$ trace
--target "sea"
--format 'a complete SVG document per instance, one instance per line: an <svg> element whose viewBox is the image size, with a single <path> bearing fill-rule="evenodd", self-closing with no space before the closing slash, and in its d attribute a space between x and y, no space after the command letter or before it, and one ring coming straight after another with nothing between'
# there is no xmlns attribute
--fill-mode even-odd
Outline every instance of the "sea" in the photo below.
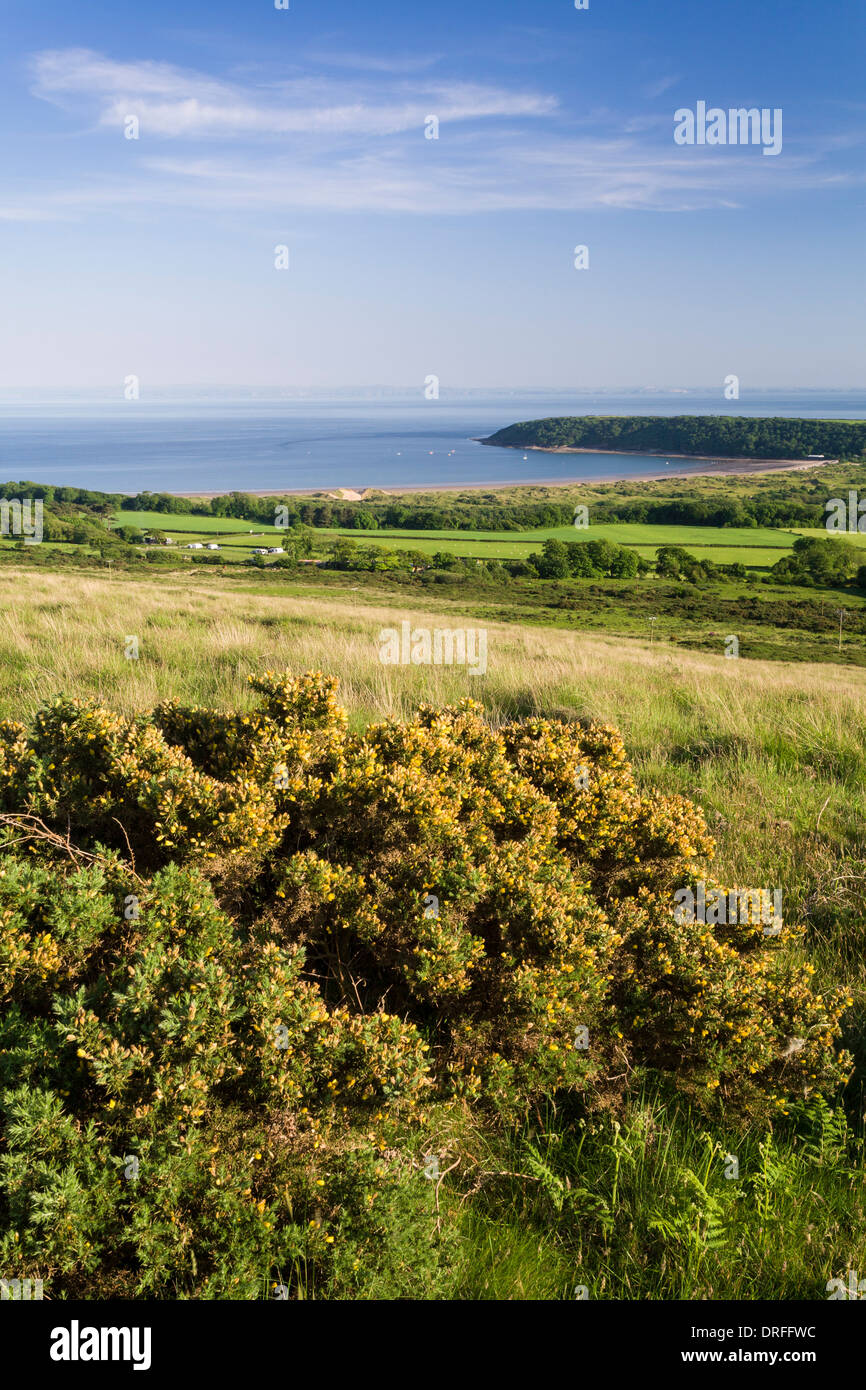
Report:
<svg viewBox="0 0 866 1390"><path fill-rule="evenodd" d="M0 481L27 481L78 486L113 493L267 491L484 486L553 481L634 479L689 470L689 460L634 454L575 453L566 455L487 446L476 441L509 424L559 415L716 414L866 419L866 390L741 392L739 400L725 401L722 390L595 392L565 390L444 393L429 401L421 390L410 393L384 388L330 394L194 391L166 391L136 400L108 399L96 392L36 399L23 393L0 392Z"/></svg>

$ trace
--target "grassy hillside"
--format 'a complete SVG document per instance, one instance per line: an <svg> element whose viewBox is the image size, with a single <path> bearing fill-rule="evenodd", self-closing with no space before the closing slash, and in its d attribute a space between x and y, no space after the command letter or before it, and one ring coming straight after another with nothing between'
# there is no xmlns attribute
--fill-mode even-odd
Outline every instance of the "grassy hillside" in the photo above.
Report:
<svg viewBox="0 0 866 1390"><path fill-rule="evenodd" d="M535 625L642 638L649 635L677 646L719 652L730 634L737 635L742 656L794 662L823 661L866 666L866 596L860 589L754 583L731 579L696 584L658 578L581 580L512 579L469 565L457 574L411 573L407 569L384 573L330 570L304 561L294 577L269 566L259 570L227 561L231 548L207 557L216 563L200 565L181 547L138 555L130 548L132 559L81 558L82 547L75 547L76 554L59 556L46 544L23 552L8 550L0 556L10 572L50 571L61 565L86 573L118 576L130 581L161 572L170 591L192 585L205 592L223 586L229 593L240 585L248 592L308 598L351 594L355 607L402 604L418 610L454 610L453 624L459 626L470 619ZM844 606L842 642L839 646L839 607ZM725 552L731 560L743 552ZM752 560L763 552L749 551Z"/></svg>
<svg viewBox="0 0 866 1390"><path fill-rule="evenodd" d="M494 724L539 713L567 720L592 716L620 727L641 788L689 796L703 809L717 846L710 867L721 882L783 886L786 921L802 923L806 934L794 957L814 963L819 990L847 986L854 1000L843 1037L860 1067L847 1092L848 1132L841 1107L796 1104L771 1125L699 1119L648 1092L615 1122L542 1106L517 1128L476 1128L434 1108L410 1141L422 1153L435 1152L450 1172L436 1190L417 1184L389 1212L389 1271L344 1266L363 1285L361 1296L570 1299L580 1284L595 1298L826 1298L825 1281L866 1265L866 1164L858 1130L866 1049L866 941L861 904L866 868L866 672L848 668L735 660L646 642L487 620L489 671L476 679L461 668L380 665L377 633L404 620L451 627L462 619L430 595L282 590L168 575L143 578L0 571L0 714L24 720L61 690L132 714L166 697L227 710L253 708L246 677L262 669L325 670L339 677L352 729L384 716L407 717L420 700L439 705L470 695L483 702ZM305 1285L298 1267L285 1276L307 1296L333 1297L332 1286ZM407 1135L387 1128L380 1143L399 1150ZM741 1180L725 1178L726 1154L737 1155ZM128 635L139 636L139 660L124 659ZM425 1266L425 1289L412 1285L423 1246Z"/></svg>
<svg viewBox="0 0 866 1390"><path fill-rule="evenodd" d="M443 704L469 694L483 701L493 721L551 711L600 718L619 726L641 777L649 783L697 797L718 826L719 868L725 872L783 880L822 922L839 904L854 936L848 953L857 971L866 971L866 941L856 935L860 878L837 873L836 857L854 855L862 875L866 812L866 671L836 666L724 659L721 641L718 654L684 651L661 639L623 642L600 635L538 628L450 611L429 595L406 597L406 602L352 592L317 595L298 587L271 594L165 576L144 580L41 573L24 577L0 571L0 713L21 718L56 692L100 698L124 711L147 708L164 698L229 707L247 700L246 676L262 668L326 669L341 679L341 694L356 728L382 715L406 716L420 700ZM378 632L407 619L430 627L484 624L488 632L488 672L473 678L460 667L382 666L378 659ZM139 636L139 660L124 659L125 637Z"/></svg>

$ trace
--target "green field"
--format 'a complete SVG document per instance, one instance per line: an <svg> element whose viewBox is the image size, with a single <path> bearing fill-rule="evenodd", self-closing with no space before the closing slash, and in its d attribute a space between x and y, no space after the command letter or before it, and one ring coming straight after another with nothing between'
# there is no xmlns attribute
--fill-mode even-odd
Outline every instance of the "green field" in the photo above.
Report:
<svg viewBox="0 0 866 1390"><path fill-rule="evenodd" d="M442 542L464 536L477 542L528 545L537 549L548 537L566 541L596 539L607 539L623 545L640 545L644 546L710 544L790 548L798 532L763 528L734 528L626 523L608 523L581 528L562 526L521 532L393 531L382 529L372 532L345 529L338 533L365 539L396 537L435 541L443 548Z"/></svg>
<svg viewBox="0 0 866 1390"><path fill-rule="evenodd" d="M113 516L117 524L136 527L142 531L157 530L170 534L176 534L172 528L178 525L181 532L191 534L208 533L227 534L238 532L248 532L256 527L249 522L229 517L202 516L191 514L175 514L152 511L131 511L117 510Z"/></svg>
<svg viewBox="0 0 866 1390"><path fill-rule="evenodd" d="M379 545L395 551L414 550L430 556L441 550L462 557L503 560L526 558L551 537L564 541L605 539L636 549L645 559L652 560L661 545L678 545L696 556L720 563L740 563L765 570L790 551L799 531L763 528L736 528L612 523L585 528L557 527L518 532L422 531L324 529L315 531L316 542L326 546L334 537L345 536L360 545ZM286 533L279 529L226 518L183 516L151 512L116 512L116 523L162 530L180 546L205 534L227 551L226 560L244 558L235 551L247 552L260 545L283 543Z"/></svg>
<svg viewBox="0 0 866 1390"><path fill-rule="evenodd" d="M541 532L533 543L505 540L501 536L494 541L457 532L449 533L445 539L432 540L420 533L410 537L400 534L344 532L338 533L356 539L359 545L376 544L395 551L414 550L426 555L432 555L440 551L471 558L507 560L526 559L530 554L540 551L544 541L549 535L564 540L599 539L619 540L617 532L627 529L644 534L646 538L619 541L648 560L654 559L660 545L680 545L698 559L705 558L721 564L738 562L757 568L768 568L784 555L789 553L795 537L790 535L787 545L781 539L783 533L776 533L780 544L747 546L726 542L715 544L706 536L700 543L658 537L658 531L674 532L679 528L606 526L580 531L566 530L564 536L561 529ZM655 532L655 540L647 539ZM714 528L705 528L714 534Z"/></svg>
<svg viewBox="0 0 866 1390"><path fill-rule="evenodd" d="M841 534L835 538L842 539L848 543L862 548L866 548L866 533L853 532ZM798 528L796 533L815 539L827 539L828 533L825 529L807 528Z"/></svg>

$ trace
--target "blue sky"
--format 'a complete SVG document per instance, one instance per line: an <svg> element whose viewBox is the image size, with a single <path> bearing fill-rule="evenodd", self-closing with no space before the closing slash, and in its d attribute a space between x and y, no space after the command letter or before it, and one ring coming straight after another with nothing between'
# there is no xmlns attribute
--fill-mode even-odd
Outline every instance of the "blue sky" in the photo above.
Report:
<svg viewBox="0 0 866 1390"><path fill-rule="evenodd" d="M703 386L737 373L743 386L864 386L864 8L859 0L726 0L592 0L584 12L568 0L292 0L287 12L267 0L7 1L0 5L0 234L3 308L0 385L108 387L132 373L146 386L192 384L287 386L412 385L435 372L444 386ZM783 110L783 149L776 158L753 146L677 146L673 113L698 103ZM589 246L589 270L574 270L575 245ZM275 246L289 247L289 270L274 269ZM439 139L424 138L429 115L439 119ZM137 141L123 135L129 116L140 122Z"/></svg>

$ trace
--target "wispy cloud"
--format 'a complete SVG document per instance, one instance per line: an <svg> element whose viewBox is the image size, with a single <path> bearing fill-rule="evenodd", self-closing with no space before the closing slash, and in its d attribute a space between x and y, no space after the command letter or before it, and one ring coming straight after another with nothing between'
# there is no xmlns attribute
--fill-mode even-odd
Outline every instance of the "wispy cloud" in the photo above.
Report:
<svg viewBox="0 0 866 1390"><path fill-rule="evenodd" d="M132 217L149 206L219 212L274 210L283 218L301 210L455 215L516 210L634 209L672 211L735 207L765 196L825 185L829 177L851 183L852 173L826 166L834 151L813 142L808 158L787 142L784 162L757 160L753 149L686 150L672 145L673 113L595 109L581 113L579 134L552 94L530 90L514 91L492 85L380 76L372 86L356 76L294 79L229 81L159 62L118 62L86 49L41 52L33 62L34 93L82 116L90 130L121 129L126 115L137 115L142 129L133 171L105 173L104 158L86 180L33 191L8 185L0 203L0 221L83 218L96 211ZM432 113L440 118L440 140L424 140L424 121ZM667 77L654 84L659 92L676 80ZM119 138L113 163L127 148Z"/></svg>
<svg viewBox="0 0 866 1390"><path fill-rule="evenodd" d="M554 96L470 83L426 82L423 87L395 84L387 100L381 98L381 82L374 89L326 80L302 79L254 87L219 81L166 64L149 62L119 63L91 51L76 49L40 53L34 62L35 95L61 103L80 97L95 105L98 126L121 128L128 115L137 116L142 134L166 138L247 138L309 133L385 135L422 127L428 114L435 113L441 122L461 122L503 117L533 117L551 113L557 106Z"/></svg>
<svg viewBox="0 0 866 1390"><path fill-rule="evenodd" d="M154 155L143 159L137 176L90 185L80 190L57 190L28 200L20 196L0 201L0 220L70 220L98 211L127 217L148 206L197 210L203 214L270 212L279 220L304 212L458 215L511 211L627 209L686 212L709 208L733 208L766 194L770 181L763 162L743 158L722 167L713 154L661 149L651 152L628 139L562 140L543 144L515 136L499 146L464 140L459 153L434 152L424 141L334 155L327 160L286 155L253 160L217 155L195 157ZM827 179L803 161L789 160L771 179L775 190L820 185Z"/></svg>
<svg viewBox="0 0 866 1390"><path fill-rule="evenodd" d="M647 85L643 89L646 96L652 99L662 95L680 81L680 78L676 76L666 76L660 78L654 82Z"/></svg>
<svg viewBox="0 0 866 1390"><path fill-rule="evenodd" d="M343 52L336 50L330 50L326 52L310 52L305 55L305 60L326 67L333 67L359 71L407 74L426 71L444 60L445 55L441 53L431 53L423 55L397 54L384 55Z"/></svg>

